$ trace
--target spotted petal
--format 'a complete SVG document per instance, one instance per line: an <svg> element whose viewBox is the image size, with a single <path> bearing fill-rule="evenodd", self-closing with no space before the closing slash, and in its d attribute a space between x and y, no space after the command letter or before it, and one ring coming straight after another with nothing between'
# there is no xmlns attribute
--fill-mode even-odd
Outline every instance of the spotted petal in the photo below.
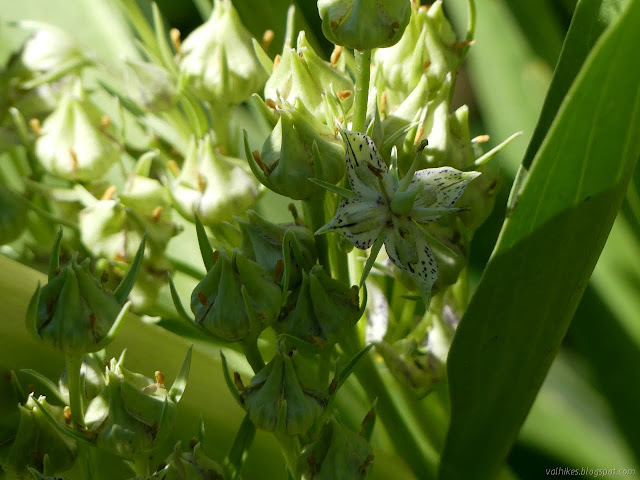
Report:
<svg viewBox="0 0 640 480"><path fill-rule="evenodd" d="M353 191L364 197L369 197L376 192L380 192L381 188L381 181L388 193L393 190L393 184L392 177L387 166L382 159L373 142L369 137L362 133L340 130L345 143L345 151L346 167L349 183Z"/></svg>
<svg viewBox="0 0 640 480"><path fill-rule="evenodd" d="M362 249L368 249L378 237L387 223L389 216L389 209L383 205L379 194L377 200L367 200L353 199L343 200L339 205L336 213L333 219L326 225L317 231L316 234L325 233L329 231L334 231L340 233L346 238L356 247Z"/></svg>
<svg viewBox="0 0 640 480"><path fill-rule="evenodd" d="M425 298L430 298L431 289L437 278L438 268L434 257L427 243L425 238L417 228L407 223L399 228L396 227L388 229L385 240L385 248L390 259L397 267L411 275L414 279L419 289Z"/></svg>
<svg viewBox="0 0 640 480"><path fill-rule="evenodd" d="M421 170L416 172L410 184L410 189L420 186L423 188L417 196L411 214L412 218L421 222L434 220L444 213L460 210L452 207L464 192L468 183L481 174L477 172L463 172L450 167L440 167Z"/></svg>

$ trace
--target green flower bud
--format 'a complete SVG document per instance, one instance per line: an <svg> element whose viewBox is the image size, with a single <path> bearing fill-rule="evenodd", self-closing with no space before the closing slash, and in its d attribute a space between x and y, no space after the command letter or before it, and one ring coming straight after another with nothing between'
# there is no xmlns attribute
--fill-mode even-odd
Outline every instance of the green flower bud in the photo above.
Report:
<svg viewBox="0 0 640 480"><path fill-rule="evenodd" d="M322 22L322 27L325 37L333 43L358 50L368 50L376 48L392 46L399 41L409 22L411 14L410 0L318 0L318 9Z"/></svg>
<svg viewBox="0 0 640 480"><path fill-rule="evenodd" d="M312 125L305 121L303 113L300 110L282 113L275 127L265 141L261 153L251 153L245 144L248 161L262 170L261 181L270 189L289 198L301 200L310 198L317 189L308 179L319 177L336 184L344 174L343 148L336 142L332 135L323 136L315 131Z"/></svg>
<svg viewBox="0 0 640 480"><path fill-rule="evenodd" d="M373 57L373 62L376 68L375 83L380 90L386 92L388 105L391 111L404 100L419 83L423 75L427 76L429 87L432 91L439 89L448 73L454 72L457 68L463 51L456 42L455 34L443 11L442 0L438 0L429 7L419 5L418 1L413 4L411 19L404 34L398 43L388 48L377 49Z"/></svg>
<svg viewBox="0 0 640 480"><path fill-rule="evenodd" d="M189 350L178 375L171 388L166 388L163 375L157 371L155 381L140 374L132 372L124 367L124 351L119 360L112 359L106 371L107 385L101 393L89 403L84 419L87 427L94 434L97 446L129 459L142 455L150 455L170 436L177 405L183 394L190 367L191 350Z"/></svg>
<svg viewBox="0 0 640 480"><path fill-rule="evenodd" d="M301 31L298 35L297 42L297 49L285 46L280 59L265 86L264 97L273 101L282 106L300 101L316 116L324 117L326 113L324 105L323 96L329 91L340 92L344 111L348 110L353 102L352 93L354 89L354 83L347 74L318 56L306 39L305 32Z"/></svg>
<svg viewBox="0 0 640 480"><path fill-rule="evenodd" d="M79 223L81 239L84 245L96 256L128 263L132 261L142 237L146 232L148 244L144 258L145 262L162 263L164 259L164 252L170 239L180 231L172 221L171 199L167 188L157 180L149 177L149 157L142 156L137 169L128 179L123 192L119 193L113 187L109 188L101 200L96 201L88 206L79 213ZM116 198L111 199L111 191Z"/></svg>
<svg viewBox="0 0 640 480"><path fill-rule="evenodd" d="M278 331L300 338L321 348L332 345L341 340L362 316L366 303L366 295L361 307L357 287L349 287L345 284L328 276L320 265L315 265L307 276L303 271L303 280L301 285L290 297L283 314L276 325Z"/></svg>
<svg viewBox="0 0 640 480"><path fill-rule="evenodd" d="M292 435L305 433L313 424L323 410L326 404L325 396L308 384L309 379L304 377L308 370L297 364L298 356L306 355L297 349L292 349L284 354L278 349L277 353L269 363L253 377L252 381L241 394L241 399L253 423L259 428L269 431L280 430Z"/></svg>
<svg viewBox="0 0 640 480"><path fill-rule="evenodd" d="M23 21L18 24L27 29L35 30L35 32L25 43L19 57L21 64L29 70L33 72L46 72L58 69L59 67L82 61L85 57L83 52L78 42L70 35L65 31L53 25L41 22L29 21Z"/></svg>
<svg viewBox="0 0 640 480"><path fill-rule="evenodd" d="M31 394L24 405L18 405L17 423L10 442L0 448L0 465L9 478L31 478L28 467L43 471L46 455L47 457L47 469L53 473L68 470L75 461L77 453L75 442L64 436L55 428L36 404L37 401L42 409L46 409L49 415L61 423L65 423L64 408L50 405L42 395L36 400Z"/></svg>
<svg viewBox="0 0 640 480"><path fill-rule="evenodd" d="M250 259L256 262L268 272L273 272L274 281L281 283L284 273L284 259L283 245L285 241L285 233L289 232L297 244L301 257L299 261L294 251L290 251L291 269L289 286L294 287L300 283L303 270L307 271L316 263L317 257L313 233L307 227L294 224L275 224L266 220L254 211L247 211L247 221L237 219L242 233L242 252Z"/></svg>
<svg viewBox="0 0 640 480"><path fill-rule="evenodd" d="M126 60L127 69L126 72L127 83L131 98L145 109L151 112L158 112L166 110L170 108L175 104L177 95L177 87L174 83L170 74L164 68L152 63L133 60Z"/></svg>
<svg viewBox="0 0 640 480"><path fill-rule="evenodd" d="M239 16L230 0L216 1L210 19L192 32L184 41L181 47L182 57L180 61L180 70L189 77L194 87L215 103L240 103L246 100L263 86L268 76L257 56L253 47L251 35L242 24Z"/></svg>
<svg viewBox="0 0 640 480"><path fill-rule="evenodd" d="M302 101L298 100L293 108L287 108L281 111L281 115L289 119L308 153L313 157L313 145L316 144L319 158L312 158L315 174L323 180L336 184L343 178L345 172L344 163L344 144L337 139L334 130L321 122L308 110ZM322 162L318 167L314 164L318 161Z"/></svg>
<svg viewBox="0 0 640 480"><path fill-rule="evenodd" d="M332 418L323 428L319 436L310 444L305 446L299 458L298 467L304 480L347 480L364 479L373 460L373 452L368 442L362 435L351 430L336 420Z"/></svg>
<svg viewBox="0 0 640 480"><path fill-rule="evenodd" d="M412 389L418 396L423 397L433 390L434 386L446 376L446 364L427 348L419 347L414 339L409 338L396 341L392 344L383 341L376 343L376 350L382 357L393 375L398 381Z"/></svg>
<svg viewBox="0 0 640 480"><path fill-rule="evenodd" d="M26 209L22 203L16 198L15 194L8 189L4 184L0 183L0 245L8 244L20 236L26 227Z"/></svg>
<svg viewBox="0 0 640 480"><path fill-rule="evenodd" d="M175 206L179 213L189 220L194 221L194 211L204 224L213 226L225 221L231 220L233 216L241 214L251 207L257 198L258 192L254 179L240 166L241 160L225 156L215 151L211 137L207 135L196 144L192 139L183 167L180 174L173 183L171 191Z"/></svg>
<svg viewBox="0 0 640 480"><path fill-rule="evenodd" d="M85 97L67 93L50 116L46 118L41 128L41 133L35 144L35 153L45 169L52 174L74 181L94 181L103 176L120 157L120 148L114 140L114 131L112 126L103 124L103 117L97 108Z"/></svg>
<svg viewBox="0 0 640 480"><path fill-rule="evenodd" d="M79 215L80 240L93 255L113 261L130 264L133 260L138 246L146 232L148 244L137 281L131 293L132 304L138 311L154 304L160 289L166 280L166 273L171 267L164 254L170 239L180 231L171 218L170 198L166 188L156 180L140 174L130 176L123 193L117 194L117 199L100 200L82 210ZM115 277L122 276L122 271L118 268L114 268Z"/></svg>
<svg viewBox="0 0 640 480"><path fill-rule="evenodd" d="M236 252L229 258L224 251L219 251L214 265L203 279L194 289L191 300L191 309L195 316L195 322L213 335L229 342L240 341L259 334L264 328L272 323L279 313L282 294L280 288L275 282L272 275L260 265Z"/></svg>
<svg viewBox="0 0 640 480"><path fill-rule="evenodd" d="M98 351L111 341L131 303L125 303L139 269L144 249L144 237L129 270L120 284L113 293L105 290L99 281L92 276L89 270L89 259L79 264L76 253L64 268L58 269L58 252L61 236L61 231L54 247L48 282L44 287L38 287L31 300L26 315L27 329L36 337L50 344L55 348L66 353L77 353Z"/></svg>

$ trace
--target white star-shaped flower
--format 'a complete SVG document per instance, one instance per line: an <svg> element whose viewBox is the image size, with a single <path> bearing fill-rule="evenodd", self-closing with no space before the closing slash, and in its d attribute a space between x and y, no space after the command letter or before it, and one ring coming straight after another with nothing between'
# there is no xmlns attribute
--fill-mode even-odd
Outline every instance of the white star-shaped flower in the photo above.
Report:
<svg viewBox="0 0 640 480"><path fill-rule="evenodd" d="M356 247L362 249L373 248L363 271L361 285L365 280L383 244L390 259L397 267L412 275L428 305L431 289L437 278L438 268L428 241L436 241L419 226L438 219L444 214L462 210L453 206L464 192L468 183L481 173L473 171L463 172L450 167L433 168L416 171L421 150L404 178L398 180L397 165L392 165L390 169L382 160L372 140L365 134L340 130L345 143L347 173L351 191L328 185L324 182L315 182L345 197L341 202L333 219L315 233L319 234L334 231L340 233Z"/></svg>

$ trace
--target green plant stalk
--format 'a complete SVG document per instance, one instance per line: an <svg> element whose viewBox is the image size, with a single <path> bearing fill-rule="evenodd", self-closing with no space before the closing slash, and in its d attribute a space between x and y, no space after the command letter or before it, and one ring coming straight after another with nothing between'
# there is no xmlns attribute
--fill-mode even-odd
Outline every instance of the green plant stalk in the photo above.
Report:
<svg viewBox="0 0 640 480"><path fill-rule="evenodd" d="M82 354L74 353L65 353L65 359L69 389L69 398L72 420L79 425L84 425L84 416L81 392L81 380L80 378L82 362Z"/></svg>
<svg viewBox="0 0 640 480"><path fill-rule="evenodd" d="M352 131L365 132L365 127L366 115L368 99L370 76L371 50L360 51L355 50L356 66L356 82L354 106L354 114L352 122Z"/></svg>
<svg viewBox="0 0 640 480"><path fill-rule="evenodd" d="M308 225L314 233L326 223L324 204L324 193L309 200L303 201L303 214ZM329 256L329 247L327 237L325 234L315 236L315 241L319 259L326 273L330 275L331 272Z"/></svg>
<svg viewBox="0 0 640 480"><path fill-rule="evenodd" d="M437 457L434 451L432 461L427 457L431 456L422 439L418 436L416 431L409 426L407 416L403 414L400 406L390 393L392 387L384 380L375 364L373 355L370 353L363 356L354 372L358 381L365 391L370 402L377 400L376 411L392 441L396 451L401 452L410 467L419 478L425 480L436 479ZM359 342L354 329L348 339L341 343L348 356L355 355L359 350Z"/></svg>

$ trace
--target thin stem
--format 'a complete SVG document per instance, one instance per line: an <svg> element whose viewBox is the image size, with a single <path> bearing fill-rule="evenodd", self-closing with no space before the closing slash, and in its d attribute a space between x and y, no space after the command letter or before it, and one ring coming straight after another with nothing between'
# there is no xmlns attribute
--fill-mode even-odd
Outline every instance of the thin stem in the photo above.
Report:
<svg viewBox="0 0 640 480"><path fill-rule="evenodd" d="M352 122L352 127L353 131L361 132L365 131L366 112L367 110L370 74L371 50L359 51L355 50L356 66L356 82L354 106L354 114Z"/></svg>
<svg viewBox="0 0 640 480"><path fill-rule="evenodd" d="M275 436L278 441L287 466L292 478L296 479L299 478L297 474L297 463L301 450L300 443L298 437L294 435L280 435L276 433Z"/></svg>
<svg viewBox="0 0 640 480"><path fill-rule="evenodd" d="M74 353L66 353L65 358L68 381L69 399L72 418L75 423L84 426L84 415L82 402L81 381L82 354Z"/></svg>
<svg viewBox="0 0 640 480"><path fill-rule="evenodd" d="M306 222L313 232L315 232L325 224L326 220L324 208L324 193L322 195L303 202L303 211ZM319 260L325 271L329 276L331 273L329 255L329 246L326 234L316 235L315 238L316 248L318 252Z"/></svg>

